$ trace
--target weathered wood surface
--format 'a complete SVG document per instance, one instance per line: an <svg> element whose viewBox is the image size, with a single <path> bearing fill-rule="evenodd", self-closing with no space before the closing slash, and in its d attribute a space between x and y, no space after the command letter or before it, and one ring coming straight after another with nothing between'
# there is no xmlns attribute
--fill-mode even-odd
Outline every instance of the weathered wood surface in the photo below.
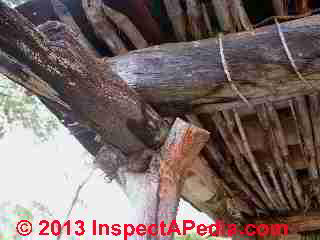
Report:
<svg viewBox="0 0 320 240"><path fill-rule="evenodd" d="M226 79L219 54L219 48L217 39L211 39L187 43L167 44L131 52L124 56L115 57L107 60L113 70L119 75L148 102L159 108L163 107L163 113L173 113L180 109L183 112L194 110L205 112L232 108L242 106L246 106L232 89ZM244 32L236 34L231 34L224 37L224 52L232 79L242 94L253 104L263 103L267 100L278 100L314 91L296 76L286 55L278 33L275 26L269 26L252 32ZM316 88L320 88L319 73L320 58L318 58L320 29L320 16L314 16L281 24L282 30L298 67L303 76Z"/></svg>
<svg viewBox="0 0 320 240"><path fill-rule="evenodd" d="M218 1L216 0L212 0L212 5L214 6L217 16L219 24L223 32L234 32L244 30L250 30L252 27L249 19L245 10L243 6L242 0L222 0Z"/></svg>
<svg viewBox="0 0 320 240"><path fill-rule="evenodd" d="M202 149L205 145L209 138L210 133L207 131L185 122L180 119L177 119L173 125L164 145L162 146L159 154L160 158L160 179L159 190L158 223L162 221L169 223L176 219L181 192L185 181L187 169L191 167L198 157ZM163 236L159 239L168 239L173 236L163 237Z"/></svg>
<svg viewBox="0 0 320 240"><path fill-rule="evenodd" d="M186 21L187 21L182 9L182 7L179 0L164 0L164 2L168 15L171 20L176 37L179 41L185 41L187 40L186 25Z"/></svg>
<svg viewBox="0 0 320 240"><path fill-rule="evenodd" d="M126 173L133 172L132 179L124 182L134 188L139 187L139 181L147 181L145 177L140 178L135 174L143 174L152 171L151 178L170 173L170 161L164 164L165 171L151 165L150 157L139 151L148 148L158 149L164 142L169 126L145 101L170 115L205 112L210 125L205 127L215 133L203 152L211 167L206 167L201 157L196 159L199 165L184 169L189 175L185 185L198 188L194 195L183 192L184 196L211 216L244 224L247 215L256 217L262 214L278 214L292 210L300 210L317 207L315 199L319 199L319 188L316 183L319 174L317 136L314 122L318 117L317 109L318 95L299 96L316 91L298 77L288 59L276 27L272 26L251 32L227 36L222 44L232 80L226 80L217 39L160 46L133 52L124 56L105 60L96 59L72 33L63 25L53 22L42 25L37 30L29 23L22 25L22 18L13 11L5 10L0 8L1 34L9 34L0 38L0 48L15 60L2 65L2 71L10 75L13 80L28 81L28 78L47 81L49 87L41 94L31 81L24 85L33 88L49 106L64 108L62 117L72 115L75 122L94 135L88 143L96 149L103 144L112 146L106 152L115 154L117 158L104 166L108 177L113 178L116 170L123 165L128 167ZM319 17L313 17L285 24L281 27L299 69L313 87L318 87L318 57ZM179 184L166 185L170 193L163 198L164 207L160 207L170 220L176 215L167 210L175 207L178 198L173 196L180 192L176 188ZM293 151L296 158L301 158L304 170L309 168L309 173L298 177L292 166ZM145 188L143 202L153 203L158 190L156 181L149 189ZM198 22L201 14L190 1L186 7L190 22ZM248 107L230 85L231 81L255 108ZM196 39L200 34L200 25L192 25L191 32ZM276 106L289 110L290 120L282 120L283 111ZM141 93L143 99L129 89L125 80ZM310 189L302 189L302 180L309 180ZM245 118L248 113L256 118L253 125ZM141 11L145 2L141 0L134 3ZM187 119L192 122L199 122L195 114ZM92 28L97 27L92 18L94 13L91 17ZM268 157L266 163L258 154ZM128 192L135 195L139 190L136 189ZM268 100L282 100L275 104ZM61 101L71 108L66 110ZM310 110L306 101L310 98ZM199 124L206 123L202 117ZM235 4L241 1L231 1ZM157 156L152 152L151 157ZM292 99L287 97L298 96Z"/></svg>
<svg viewBox="0 0 320 240"><path fill-rule="evenodd" d="M128 51L122 39L117 35L117 30L109 21L104 13L103 8L103 0L82 0L82 5L85 12L88 20L92 26L95 32L97 37L102 40L108 46L112 53L116 55L121 54L127 53Z"/></svg>
<svg viewBox="0 0 320 240"><path fill-rule="evenodd" d="M199 153L206 143L209 138L209 132L188 123L180 119L176 119L172 127L164 144L158 153L150 155L148 171L142 172L135 172L126 166L119 169L117 180L126 193L134 207L136 212L136 224L160 224L163 220L166 225L176 219L177 210L184 181L185 181L187 170L195 163ZM96 163L103 171L116 158L122 157L120 152L110 146L100 151L96 159ZM173 235L163 236L158 235L160 239L171 239ZM140 239L148 239L152 236L146 236Z"/></svg>
<svg viewBox="0 0 320 240"><path fill-rule="evenodd" d="M64 3L59 0L51 0L52 7L54 11L54 12L61 22L65 23L67 25L75 32L80 43L89 51L95 56L99 57L99 53L98 52L92 44L93 43L89 42L87 38L85 37L80 28L75 21L73 17Z"/></svg>
<svg viewBox="0 0 320 240"><path fill-rule="evenodd" d="M34 94L40 97L44 97L47 99L60 104L65 108L70 109L70 106L64 102L59 98L59 95L51 86L36 75L26 66L20 63L16 60L9 56L0 49L0 73L17 83L24 87Z"/></svg>
<svg viewBox="0 0 320 240"><path fill-rule="evenodd" d="M127 16L130 21L136 26L148 43L157 44L161 43L166 39L168 34L165 34L161 32L159 25L151 15L143 0L128 0L124 1L110 0L103 0L103 3L109 7ZM102 55L106 55L112 56L111 52L109 52L106 45L99 39L95 35L94 30L86 17L86 15L82 6L82 1L74 0L60 0L67 8L74 20L81 30L84 35L99 51ZM17 10L36 26L44 23L48 21L60 20L53 8L51 4L51 0L32 0L34 1L29 1L17 7Z"/></svg>
<svg viewBox="0 0 320 240"><path fill-rule="evenodd" d="M129 89L126 84L111 71L107 73L100 61L94 58L92 54L85 49L72 32L63 24L52 21L40 26L36 29L33 25L15 11L6 7L1 2L0 9L1 33L5 35L0 37L0 48L6 55L11 54L10 59L4 58L5 62L0 62L0 70L13 80L21 83L26 82L25 86L30 86L34 93L45 97L44 102L64 123L70 129L77 125L86 137L81 141L89 151L95 155L101 146L111 146L112 150L106 152L116 153L115 161L110 161L109 166L105 167L105 174L112 179L119 168L127 165L132 155L136 155L133 167L135 171L142 172L148 168L148 161L140 151L149 148L157 149L163 144L168 131L168 124L155 112L137 96L135 92ZM202 187L214 196L220 196L219 202L223 202L223 188L217 188L220 194L216 194L214 189L206 184ZM32 81L39 81L44 78L48 86L38 94L37 87ZM57 94L63 103L69 104L70 109L59 105L57 100L51 97L51 91ZM214 217L222 215L219 211L225 212L223 208L215 208L213 212L208 208L208 213ZM212 183L210 168L205 171L208 178L206 183ZM196 172L197 176L202 178L202 172ZM76 138L83 135L75 133ZM149 123L152 129L147 130ZM195 135L191 142L199 136ZM200 142L195 148L201 146ZM119 116L117 111L122 112ZM25 66L19 63L24 62ZM131 117L126 118L126 114ZM146 134L142 137L141 133Z"/></svg>
<svg viewBox="0 0 320 240"><path fill-rule="evenodd" d="M148 45L147 41L144 38L140 32L127 16L111 8L104 4L102 4L103 11L106 16L111 19L111 20L119 29L125 33L134 46L138 49L147 47Z"/></svg>
<svg viewBox="0 0 320 240"><path fill-rule="evenodd" d="M288 216L283 217L261 218L256 221L257 224L266 224L270 225L275 224L288 224L288 229L290 234L297 233L306 232L318 230L320 229L320 216L319 211L314 211L307 213L303 212L299 213L292 213Z"/></svg>
<svg viewBox="0 0 320 240"><path fill-rule="evenodd" d="M165 113L185 112L196 109L200 112L214 111L216 109L226 109L238 106L245 106L239 98L229 86L224 75L220 57L218 44L216 39L208 39L201 41L186 43L170 44L143 50L110 60L113 68L123 79L149 102ZM232 79L244 95L253 103L262 103L266 98L270 100L277 100L309 91L295 74L285 53L275 26L271 26L256 30L256 34L244 32L224 37L224 51L231 74ZM311 82L317 81L318 61L316 57L319 46L318 41L319 17L315 16L281 24L282 28L290 49L301 73ZM50 6L45 0L39 4L33 2L17 8L36 25L51 19L57 19L50 10ZM73 0L65 3L86 36L101 50L101 42L94 36L93 29L85 18L83 12ZM145 33L150 30L147 24L141 29L139 19L129 18L148 41L155 34ZM130 16L138 11L133 8L127 12L127 7L120 10ZM107 4L118 10L121 6L112 1Z"/></svg>
<svg viewBox="0 0 320 240"><path fill-rule="evenodd" d="M288 14L288 0L274 0L272 1L274 10L276 14L274 15L281 16L287 16Z"/></svg>
<svg viewBox="0 0 320 240"><path fill-rule="evenodd" d="M199 2L195 0L187 0L186 3L187 9L187 13L190 31L192 35L194 40L204 39L207 35L207 31L205 25L204 18L202 14L202 10L200 2Z"/></svg>
<svg viewBox="0 0 320 240"><path fill-rule="evenodd" d="M59 93L62 100L70 105L80 119L101 135L104 142L112 140L112 144L117 147L126 154L138 151L148 146L161 144L165 135L160 136L166 127L157 113L149 106L143 103L138 95L125 84L112 70L108 71L88 52L78 42L75 36L62 24L55 22L51 22L40 27L43 32L37 31L34 26L16 11L5 6L1 2L0 11L0 35L0 49L20 61L25 63L33 72L48 83L53 89Z"/></svg>

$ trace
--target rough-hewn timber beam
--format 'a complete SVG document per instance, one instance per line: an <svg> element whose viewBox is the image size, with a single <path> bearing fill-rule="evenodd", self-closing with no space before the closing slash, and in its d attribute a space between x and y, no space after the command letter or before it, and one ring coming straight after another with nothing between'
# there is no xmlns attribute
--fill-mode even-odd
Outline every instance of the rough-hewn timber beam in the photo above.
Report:
<svg viewBox="0 0 320 240"><path fill-rule="evenodd" d="M60 99L69 105L78 117L79 121L83 122L100 134L104 143L111 141L113 146L117 147L126 155L143 149L147 147L149 143L159 145L166 135L158 136L168 130L167 126L157 113L149 106L143 102L139 96L132 90L115 74L106 70L78 41L75 35L63 24L56 22L50 22L37 28L16 11L7 7L0 0L0 49L15 60L24 64L34 75L28 74L24 76L25 81L30 81L36 76L47 82L59 95ZM17 65L0 62L1 66L10 73L16 74L19 79L21 74L13 69ZM122 114L128 114L128 118Z"/></svg>
<svg viewBox="0 0 320 240"><path fill-rule="evenodd" d="M9 8L0 1L0 57L4 61L0 61L0 72L5 74L11 79L29 88L46 100L46 105L55 110L51 104L68 108L62 111L67 116L72 115L77 124L100 134L101 138L93 142L99 142L94 148L93 153L104 143L110 143L117 154L123 156L120 162L116 161L114 166L112 161L107 168L106 174L110 177L122 166L126 166L132 155L136 156L133 168L139 173L145 171L148 166L148 160L143 157L143 152L138 151L149 147L157 149L164 142L169 127L151 107L144 103L136 93L127 88L126 84L111 71L107 73L103 65L89 53L83 47L76 37L65 25L58 22L49 22L36 28L16 11ZM184 141L188 144L202 137L197 134L198 130L189 138L189 130L195 129L190 126L186 131ZM182 156L187 152L190 159L199 153L200 143L193 147L194 152L188 153L189 148L181 152ZM147 143L136 132L147 133ZM128 114L130 119L113 111L113 107L124 114ZM213 188L206 186L214 197L222 194L216 194ZM214 181L208 173L206 182ZM150 123L153 129L146 129ZM219 217L216 210L213 215ZM84 142L91 146L96 144ZM40 83L45 78L44 84ZM207 137L207 132L202 130ZM131 126L135 132L131 132ZM60 101L60 105L55 103Z"/></svg>
<svg viewBox="0 0 320 240"><path fill-rule="evenodd" d="M167 113L171 109L173 113L179 110L185 111L196 110L201 111L201 107L206 111L211 111L219 109L229 109L238 106L247 106L241 100L236 92L231 88L229 83L226 79L219 52L219 46L216 38L186 43L166 44L132 52L126 55L106 60L108 65L149 102L161 109L162 106ZM268 26L252 32L244 32L237 34L230 34L225 36L223 41L225 57L229 68L232 80L242 94L253 104L261 103L267 100L277 100L312 91L320 87L320 73L319 69L320 61L319 54L320 46L319 42L320 32L320 16L313 16L281 24L282 30L297 66L304 77L313 85L315 89L310 89L308 85L301 81L295 73L282 44L276 26Z"/></svg>
<svg viewBox="0 0 320 240"><path fill-rule="evenodd" d="M266 224L270 225L275 224L287 224L288 226L289 233L295 233L313 231L320 230L320 218L319 211L314 211L306 213L304 212L294 214L293 212L290 216L282 217L277 217L261 218L256 221L257 224Z"/></svg>

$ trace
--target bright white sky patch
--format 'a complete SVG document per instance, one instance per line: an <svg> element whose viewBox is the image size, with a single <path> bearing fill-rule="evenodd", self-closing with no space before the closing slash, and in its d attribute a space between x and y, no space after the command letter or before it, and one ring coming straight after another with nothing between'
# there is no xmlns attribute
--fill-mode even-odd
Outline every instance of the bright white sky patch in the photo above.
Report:
<svg viewBox="0 0 320 240"><path fill-rule="evenodd" d="M35 200L47 206L57 219L64 220L78 185L88 176L90 169L85 163L88 157L83 148L65 129L59 130L56 137L53 140L46 143L36 144L36 139L32 132L21 128L13 131L0 140L1 158L1 164L0 185L1 189L0 204L9 200L27 207L31 201ZM126 197L119 187L114 183L106 183L98 170L81 192L80 198L85 204L76 206L72 214L72 220L82 220L90 222L94 219L100 223L111 224L121 224L130 223L130 204ZM208 224L212 222L207 216L194 209L188 204L182 201L179 208L178 220L188 219L196 221L198 223Z"/></svg>

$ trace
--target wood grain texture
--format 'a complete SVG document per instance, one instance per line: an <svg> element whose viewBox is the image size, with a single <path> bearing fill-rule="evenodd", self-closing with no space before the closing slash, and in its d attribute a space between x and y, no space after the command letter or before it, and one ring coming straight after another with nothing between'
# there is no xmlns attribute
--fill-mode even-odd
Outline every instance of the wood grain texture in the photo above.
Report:
<svg viewBox="0 0 320 240"><path fill-rule="evenodd" d="M190 168L200 152L205 145L209 138L209 133L205 130L185 122L177 117L166 140L159 153L160 163L160 180L159 193L158 224L162 221L165 223L170 223L174 220L176 220L177 210L187 168ZM172 235L170 236L160 236L160 239L171 239Z"/></svg>
<svg viewBox="0 0 320 240"><path fill-rule="evenodd" d="M272 0L274 11L276 16L287 16L288 14L288 0Z"/></svg>
<svg viewBox="0 0 320 240"><path fill-rule="evenodd" d="M307 213L297 212L293 212L288 216L284 217L262 218L259 219L255 222L258 224L264 223L265 224L288 224L288 232L292 234L295 233L305 232L312 231L320 230L320 221L319 212L317 211L312 211L314 212Z"/></svg>
<svg viewBox="0 0 320 240"><path fill-rule="evenodd" d="M201 3L197 0L186 0L187 11L189 30L190 31L193 38L191 39L195 40L199 40L204 38L207 36L206 25L205 27L204 17L202 13Z"/></svg>
<svg viewBox="0 0 320 240"><path fill-rule="evenodd" d="M7 7L2 2L0 8L1 34L6 35L0 37L0 48L9 55L24 63L36 74L43 79L56 91L60 94L60 98L68 104L89 126L100 134L103 140L107 142L112 138L112 144L127 154L140 150L151 144L162 141L164 136L160 137L162 121L158 114L149 106L143 103L138 95L128 87L126 83L110 70L106 72L104 67L84 49L72 33L62 23L51 22L39 28L44 32L38 31L33 25L16 11ZM156 142L152 142L152 137L145 135L149 126L152 133L159 131L153 138ZM128 114L128 119L122 114ZM97 104L101 101L102 105ZM119 112L115 113L112 109Z"/></svg>
<svg viewBox="0 0 320 240"><path fill-rule="evenodd" d="M111 8L104 4L102 6L104 14L122 31L125 33L134 46L138 49L147 47L148 45L147 41L144 38L140 32L127 16Z"/></svg>
<svg viewBox="0 0 320 240"><path fill-rule="evenodd" d="M104 41L106 45L110 48L111 52L115 55L123 54L129 52L121 38L117 35L117 30L109 21L104 14L103 9L103 4L102 0L82 0L82 5L85 11L86 15L94 30L97 35L97 37Z"/></svg>
<svg viewBox="0 0 320 240"><path fill-rule="evenodd" d="M165 8L166 6L167 13L171 21L177 40L181 41L185 41L187 40L186 21L187 21L186 17L179 0L164 0Z"/></svg>
<svg viewBox="0 0 320 240"><path fill-rule="evenodd" d="M51 2L53 9L55 13L58 17L60 21L69 26L76 34L79 41L87 50L93 54L93 56L99 57L100 55L91 42L90 43L86 37L85 37L80 28L69 11L67 7L64 3L59 0L51 0Z"/></svg>
<svg viewBox="0 0 320 240"><path fill-rule="evenodd" d="M213 38L205 40L187 43L167 44L146 49L132 52L127 55L113 58L108 60L112 69L117 73L148 102L152 103L164 114L173 114L179 111L185 112L189 111L206 112L245 106L239 97L231 88L225 77L219 53L218 40ZM288 60L275 27L271 26L256 30L254 35L251 31L238 34L231 34L224 37L224 51L231 75L233 81L251 104L263 103L267 100L271 101L284 99L310 91L294 72ZM286 40L298 67L306 79L316 87L320 87L319 76L319 64L318 52L320 47L319 40L320 29L319 16L313 16L302 19L281 24Z"/></svg>
<svg viewBox="0 0 320 240"><path fill-rule="evenodd" d="M209 133L205 130L192 125L180 119L176 119L170 130L167 138L164 144L159 151L151 154L147 170L143 172L136 172L126 166L119 168L117 172L117 181L124 190L132 204L135 206L136 215L135 220L135 224L159 224L163 221L166 225L176 219L177 210L183 187L186 177L187 171L194 164L200 164L197 160L199 153L206 143L209 137ZM111 146L104 146L97 156L96 163L103 171L112 162L125 161L126 157L117 149ZM161 236L158 234L159 239L172 239L173 235ZM211 183L217 184L212 181L210 172L206 179ZM211 188L212 194L216 196L216 188ZM148 239L152 236L148 235L138 239ZM201 170L206 172L209 168L205 168Z"/></svg>

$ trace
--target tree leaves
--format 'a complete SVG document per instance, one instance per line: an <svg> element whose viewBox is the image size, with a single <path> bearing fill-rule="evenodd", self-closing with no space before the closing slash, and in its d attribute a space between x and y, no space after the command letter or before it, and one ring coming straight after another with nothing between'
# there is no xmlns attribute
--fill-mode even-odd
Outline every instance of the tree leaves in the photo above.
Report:
<svg viewBox="0 0 320 240"><path fill-rule="evenodd" d="M21 126L25 128L31 129L40 141L45 141L49 139L52 135L59 127L59 122L57 118L47 110L47 109L35 96L31 96L24 88L18 85L1 75L0 74L0 138L4 136L7 132L13 129L13 127Z"/></svg>

